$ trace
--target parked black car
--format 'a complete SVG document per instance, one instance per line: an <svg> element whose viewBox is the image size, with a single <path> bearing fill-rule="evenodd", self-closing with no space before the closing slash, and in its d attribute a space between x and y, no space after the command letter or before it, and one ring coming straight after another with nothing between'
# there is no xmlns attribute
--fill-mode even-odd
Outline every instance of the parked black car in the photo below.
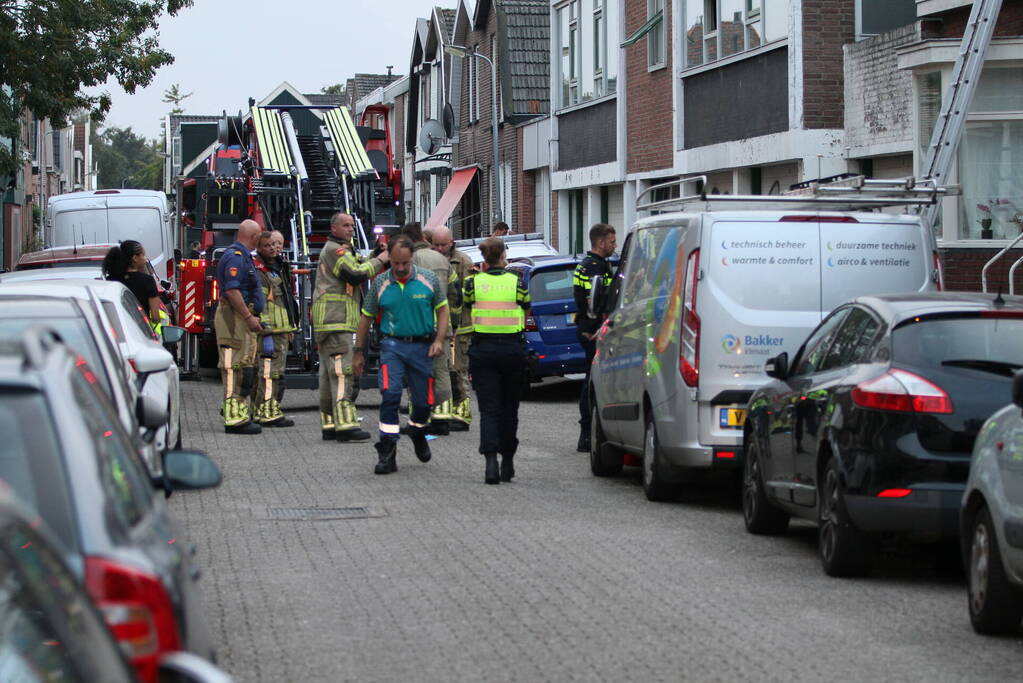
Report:
<svg viewBox="0 0 1023 683"><path fill-rule="evenodd" d="M809 519L819 524L819 553L825 572L831 575L856 575L868 570L873 533L894 532L931 539L958 536L958 512L967 479L972 448L982 423L1009 400L1013 372L1023 366L1023 297L941 292L857 298L833 311L809 337L790 362L784 353L767 362L766 373L775 379L752 394L744 427L743 514L748 531L761 534L784 533L791 515Z"/></svg>
<svg viewBox="0 0 1023 683"><path fill-rule="evenodd" d="M34 327L17 340L0 340L0 479L51 529L70 568L82 581L142 680L155 681L162 656L182 649L208 658L213 656L212 644L203 621L197 583L199 576L192 547L168 511L163 490L202 488L218 485L221 473L203 453L173 450L164 455L162 482L157 489L85 358L69 350L53 332ZM163 406L144 402L142 411L164 411Z"/></svg>

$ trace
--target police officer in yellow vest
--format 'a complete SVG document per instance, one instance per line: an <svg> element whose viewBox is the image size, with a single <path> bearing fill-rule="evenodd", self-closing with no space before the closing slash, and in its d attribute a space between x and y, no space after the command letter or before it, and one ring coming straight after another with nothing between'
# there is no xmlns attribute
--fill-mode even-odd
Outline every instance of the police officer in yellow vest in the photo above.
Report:
<svg viewBox="0 0 1023 683"><path fill-rule="evenodd" d="M355 402L359 392L358 378L352 372L353 348L353 335L359 323L362 297L362 284L384 270L389 257L386 251L370 259L365 259L356 251L352 241L355 223L351 215L341 212L332 216L331 233L319 256L312 307L314 337L319 353L319 386L321 427L323 440L364 441L372 437L369 433L359 428Z"/></svg>
<svg viewBox="0 0 1023 683"><path fill-rule="evenodd" d="M468 375L469 364L468 355L472 330L471 307L461 301L451 304L449 296L450 327L454 332L451 348L450 367L451 389L451 404L449 412L449 430L454 431L467 431L472 420ZM431 241L433 249L448 258L459 294L463 291L466 279L472 275L474 264L468 255L458 250L454 243L450 229L444 225L434 230Z"/></svg>
<svg viewBox="0 0 1023 683"><path fill-rule="evenodd" d="M259 318L264 329L260 340L265 343L264 337L269 334L272 338L271 354L261 353L258 364L259 378L254 399L255 420L265 427L288 427L294 425L294 421L283 414L281 403L285 387L284 374L290 341L295 330L295 302L290 289L291 284L288 264L280 256L284 241L281 232L262 232L258 239L255 262L257 273L267 303Z"/></svg>
<svg viewBox="0 0 1023 683"><path fill-rule="evenodd" d="M226 433L255 434L261 432L261 426L252 422L251 399L256 381L257 334L262 330L259 316L265 304L250 251L255 248L261 228L254 220L244 220L239 225L235 241L223 252L217 265L216 276L221 295L215 315L214 325L219 351L219 366L224 389L223 416Z"/></svg>
<svg viewBox="0 0 1023 683"><path fill-rule="evenodd" d="M464 289L464 301L472 307L473 331L469 355L470 371L481 414L480 452L485 458L485 483L492 484L511 481L514 476L513 460L517 447L518 412L523 373L527 370L524 321L531 304L528 291L516 274L506 271L506 248L503 240L491 236L481 243L480 249L486 263L486 270L467 279ZM497 459L498 453L502 456L499 468Z"/></svg>

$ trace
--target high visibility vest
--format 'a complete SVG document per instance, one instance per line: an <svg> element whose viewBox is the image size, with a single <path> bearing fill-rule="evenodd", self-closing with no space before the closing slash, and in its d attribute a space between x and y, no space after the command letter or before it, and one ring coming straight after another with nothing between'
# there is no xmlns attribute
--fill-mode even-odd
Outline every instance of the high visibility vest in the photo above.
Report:
<svg viewBox="0 0 1023 683"><path fill-rule="evenodd" d="M473 330L477 333L504 334L522 332L524 328L524 312L517 300L517 292L520 278L515 274L506 272L498 275L479 274L474 279L474 301L472 309Z"/></svg>

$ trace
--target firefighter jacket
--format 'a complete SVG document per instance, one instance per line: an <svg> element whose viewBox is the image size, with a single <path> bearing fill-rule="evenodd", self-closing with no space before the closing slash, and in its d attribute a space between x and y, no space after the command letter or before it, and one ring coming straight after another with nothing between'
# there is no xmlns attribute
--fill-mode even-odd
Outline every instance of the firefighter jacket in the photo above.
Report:
<svg viewBox="0 0 1023 683"><path fill-rule="evenodd" d="M344 242L332 235L325 244L319 256L312 307L313 329L317 333L340 332L354 332L357 328L362 297L362 284L384 270L383 262L378 258L366 259L357 252L351 242Z"/></svg>
<svg viewBox="0 0 1023 683"><path fill-rule="evenodd" d="M261 258L257 256L254 261L266 302L264 309L259 318L266 331L272 334L283 334L295 331L294 301L290 289L289 266L284 260L279 258L268 264Z"/></svg>
<svg viewBox="0 0 1023 683"><path fill-rule="evenodd" d="M456 276L456 283L458 292L463 293L466 281L473 273L473 263L470 257L453 246L448 258L452 271ZM451 318L450 327L455 330L456 335L470 334L473 330L471 305L463 298L457 305L449 305Z"/></svg>
<svg viewBox="0 0 1023 683"><path fill-rule="evenodd" d="M414 244L413 257L413 264L422 269L431 270L436 276L441 287L446 287L449 312L454 310L450 307L457 307L460 311L462 295L456 275L448 258L431 248L428 242L422 241ZM454 325L449 322L447 336L453 336Z"/></svg>
<svg viewBox="0 0 1023 683"><path fill-rule="evenodd" d="M607 293L612 283L613 277L610 265L607 259L591 251L583 259L576 268L573 275L573 294L576 306L576 322L579 333L593 334L600 327L608 312L606 310Z"/></svg>

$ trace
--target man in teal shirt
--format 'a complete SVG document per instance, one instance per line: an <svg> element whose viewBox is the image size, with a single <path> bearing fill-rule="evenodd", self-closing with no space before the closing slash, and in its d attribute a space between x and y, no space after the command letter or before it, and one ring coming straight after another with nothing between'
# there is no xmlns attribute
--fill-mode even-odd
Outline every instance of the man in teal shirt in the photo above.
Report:
<svg viewBox="0 0 1023 683"><path fill-rule="evenodd" d="M380 456L374 473L386 474L396 471L396 447L400 437L399 406L404 385L407 381L412 405L407 432L414 444L416 454L421 462L430 461L431 453L426 437L433 400L432 358L443 352L449 314L447 306L446 283L440 284L432 271L417 268L412 262L413 245L407 237L397 237L389 243L390 270L377 276L364 299L357 333L353 369L358 376L363 372L364 353L370 322L380 313L379 329L383 335L380 355L379 386L382 397L379 422L380 440L375 446Z"/></svg>

